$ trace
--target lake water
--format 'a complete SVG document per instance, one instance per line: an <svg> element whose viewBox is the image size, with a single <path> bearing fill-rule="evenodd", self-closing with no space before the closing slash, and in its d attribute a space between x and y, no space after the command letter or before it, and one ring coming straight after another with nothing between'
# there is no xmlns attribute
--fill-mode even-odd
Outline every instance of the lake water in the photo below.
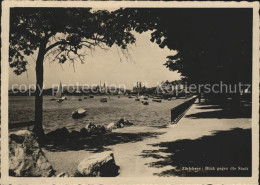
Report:
<svg viewBox="0 0 260 185"><path fill-rule="evenodd" d="M164 100L160 103L149 101L149 105L146 106L132 98L130 99L122 95L120 99L116 96L111 96L105 104L100 101L101 96L96 96L92 99L82 99L82 101L78 101L79 97L73 96L66 97L69 98L61 103L49 100L53 97L45 96L43 103L43 118L44 128L46 133L59 128L66 127L70 130L79 130L87 124L91 122L107 126L111 122L117 122L121 118L125 118L134 123L134 125L151 126L163 126L169 124L171 120L170 110L174 107L187 100L184 99L179 99L170 101ZM9 99L9 123L32 121L34 120L34 97L17 97L11 96ZM87 110L87 116L80 119L73 119L71 115L73 111L78 108L83 108Z"/></svg>

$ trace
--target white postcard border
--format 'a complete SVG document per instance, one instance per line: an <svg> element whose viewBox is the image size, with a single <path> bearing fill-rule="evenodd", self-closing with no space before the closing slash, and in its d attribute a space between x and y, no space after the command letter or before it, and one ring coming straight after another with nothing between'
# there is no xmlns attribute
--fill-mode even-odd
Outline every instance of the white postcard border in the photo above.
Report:
<svg viewBox="0 0 260 185"><path fill-rule="evenodd" d="M259 98L259 18L258 14L259 6L259 2L185 2L141 1L62 1L4 1L2 4L2 12L1 23L2 31L1 35L2 41L2 53L1 64L2 66L1 101L1 159L2 163L1 172L2 176L0 182L4 184L205 184L203 183L210 184L258 184L259 162ZM9 25L9 19L10 7L91 7L96 8L135 7L168 7L197 8L253 8L253 82L252 131L252 147L253 151L252 162L252 177L124 177L102 178L98 177L92 178L77 177L65 178L57 178L51 177L47 178L17 177L9 177L8 172L9 167L8 162L8 153L9 155L8 145L8 74L9 68L8 61Z"/></svg>

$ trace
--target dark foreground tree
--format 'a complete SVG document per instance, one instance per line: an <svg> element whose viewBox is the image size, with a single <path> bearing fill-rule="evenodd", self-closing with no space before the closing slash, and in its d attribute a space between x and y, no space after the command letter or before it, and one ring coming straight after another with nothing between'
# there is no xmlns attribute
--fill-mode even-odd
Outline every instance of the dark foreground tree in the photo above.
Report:
<svg viewBox="0 0 260 185"><path fill-rule="evenodd" d="M222 93L220 88L213 92L212 90L205 95L212 98L212 100L225 103L228 96L232 98L232 107L239 108L239 100L240 93L238 89L239 83L252 85L252 28L253 12L251 8L162 8L140 9L133 10L130 14L134 20L138 20L144 27L149 24L148 16L142 16L147 15L147 11L150 11L150 20L161 20L155 24L154 31L151 36L151 41L157 43L162 48L167 47L172 50L176 50L178 54L168 56L165 65L169 70L179 72L182 76L186 77L188 83L198 85L211 85L211 87L215 84L219 85L221 83L231 87L227 92L224 86ZM200 90L206 92L202 87ZM142 20L147 24L142 24ZM248 101L252 101L249 96ZM131 8L127 11L131 12ZM249 87L245 85L243 88Z"/></svg>
<svg viewBox="0 0 260 185"><path fill-rule="evenodd" d="M187 77L190 83L208 83L210 84L221 81L232 84L240 82L250 84L252 80L252 9L248 8L243 8L239 9L235 8L153 8L144 8L134 9L130 8L117 10L117 12L123 16L132 25L134 30L140 33L148 30L153 30L151 37L151 41L157 43L160 48L168 47L171 50L177 51L176 55L168 56L165 66L173 71L178 71L182 76Z"/></svg>
<svg viewBox="0 0 260 185"><path fill-rule="evenodd" d="M79 62L84 63L86 55L85 54L86 50L92 50L96 47L104 48L106 47L110 47L114 44L125 50L127 45L135 42L135 38L130 32L130 25L126 22L122 21L119 14L106 11L92 11L88 8L12 8L10 12L10 36L9 59L10 68L14 68L14 72L19 75L27 71L27 63L26 56L36 56L36 83L35 106L35 122L33 130L40 139L44 134L42 121L43 98L40 91L43 87L43 75L44 71L43 64L46 58L50 62L57 62L61 64L67 61L74 63L78 61Z"/></svg>

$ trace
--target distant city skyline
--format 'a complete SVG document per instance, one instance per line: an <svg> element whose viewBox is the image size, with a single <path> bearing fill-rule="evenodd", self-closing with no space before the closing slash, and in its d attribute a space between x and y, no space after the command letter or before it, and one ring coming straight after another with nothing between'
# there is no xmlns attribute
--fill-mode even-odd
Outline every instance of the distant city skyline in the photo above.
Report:
<svg viewBox="0 0 260 185"><path fill-rule="evenodd" d="M75 63L75 72L72 64L68 61L61 66L57 63L50 64L47 57L44 64L44 84L45 88L51 88L55 84L59 84L61 80L63 85L75 84L86 84L91 85L95 84L99 85L100 81L107 84L114 84L116 85L125 84L127 89L133 88L137 82L148 83L148 86L156 86L158 82L169 80L169 81L178 80L182 77L176 72L172 72L163 65L167 61L166 57L169 55L173 55L177 52L167 48L161 49L157 44L150 41L150 32L146 32L141 34L135 33L134 34L136 38L136 44L129 46L129 51L131 55L132 59L131 61L124 56L120 49L114 46L107 51L97 48L92 54L89 50L84 65L79 62ZM35 84L35 57L26 57L30 65L28 65L28 72L18 76L15 75L12 68L9 69L9 89L11 89L13 84L24 84L28 86L31 84Z"/></svg>

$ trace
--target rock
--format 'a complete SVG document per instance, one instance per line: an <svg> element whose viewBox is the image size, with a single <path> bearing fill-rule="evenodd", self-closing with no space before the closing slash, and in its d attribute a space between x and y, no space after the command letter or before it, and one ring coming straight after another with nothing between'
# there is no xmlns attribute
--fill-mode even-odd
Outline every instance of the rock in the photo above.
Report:
<svg viewBox="0 0 260 185"><path fill-rule="evenodd" d="M125 126L129 126L133 125L133 123L127 120L125 120L124 124Z"/></svg>
<svg viewBox="0 0 260 185"><path fill-rule="evenodd" d="M90 135L87 129L85 127L81 129L80 132L81 137L86 137Z"/></svg>
<svg viewBox="0 0 260 185"><path fill-rule="evenodd" d="M112 130L117 128L117 127L116 123L112 122L106 127L107 130L112 131Z"/></svg>
<svg viewBox="0 0 260 185"><path fill-rule="evenodd" d="M94 123L90 123L88 124L87 124L85 128L89 131L87 132L90 132L97 127L96 126Z"/></svg>
<svg viewBox="0 0 260 185"><path fill-rule="evenodd" d="M73 176L66 172L62 172L57 175L55 176L58 177L73 177Z"/></svg>
<svg viewBox="0 0 260 185"><path fill-rule="evenodd" d="M105 134L106 132L106 128L102 125L98 125L94 128L96 129L93 129L91 134L98 135Z"/></svg>
<svg viewBox="0 0 260 185"><path fill-rule="evenodd" d="M41 176L44 177L48 177L52 176L55 172L52 166L49 162L44 153L39 146L38 142L36 141L35 136L32 132L28 131L19 131L17 132L9 135L9 170L11 175L19 177L19 176L26 177L37 177Z"/></svg>
<svg viewBox="0 0 260 185"><path fill-rule="evenodd" d="M126 119L122 118L118 121L118 124L122 125L121 124L125 126L130 126L134 124L132 123Z"/></svg>
<svg viewBox="0 0 260 185"><path fill-rule="evenodd" d="M122 128L126 126L130 126L134 124L132 123L127 120L122 118L123 119L121 119L116 123L113 122L111 123L107 126L107 130L112 131L113 129Z"/></svg>
<svg viewBox="0 0 260 185"><path fill-rule="evenodd" d="M119 128L123 128L124 126L124 124L122 123L118 123L117 126Z"/></svg>
<svg viewBox="0 0 260 185"><path fill-rule="evenodd" d="M113 129L122 128L126 126L130 126L134 124L132 123L131 122L127 120L122 118L123 119L121 119L116 123L113 122L111 123L107 126L107 130L112 131Z"/></svg>
<svg viewBox="0 0 260 185"><path fill-rule="evenodd" d="M112 152L102 152L104 153L95 154L87 158L80 162L80 163L78 166L78 173L82 175L82 176L91 177L113 177L118 175L118 172L119 168L116 164L114 158L114 156Z"/></svg>
<svg viewBox="0 0 260 185"><path fill-rule="evenodd" d="M117 122L120 123L124 124L125 120L126 119L122 118Z"/></svg>
<svg viewBox="0 0 260 185"><path fill-rule="evenodd" d="M85 128L86 128L88 133L91 135L98 135L106 133L106 128L104 126L100 125L96 125L92 123L88 124Z"/></svg>
<svg viewBox="0 0 260 185"><path fill-rule="evenodd" d="M70 134L67 128L65 127L58 129L54 131L52 131L46 134L46 139L52 141L59 142L63 142L67 140L69 138Z"/></svg>

